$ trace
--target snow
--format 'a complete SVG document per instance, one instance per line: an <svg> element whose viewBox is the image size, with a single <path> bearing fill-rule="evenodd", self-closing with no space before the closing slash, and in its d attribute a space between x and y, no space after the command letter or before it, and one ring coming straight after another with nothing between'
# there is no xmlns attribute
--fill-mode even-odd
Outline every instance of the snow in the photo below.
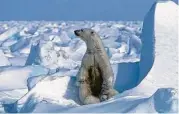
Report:
<svg viewBox="0 0 179 114"><path fill-rule="evenodd" d="M145 79L149 81L157 84L158 87L172 87L177 88L178 86L178 78L177 80L178 72L178 67L177 65L178 61L177 52L178 40L177 19L177 13L178 7L174 2L168 1L163 1L153 5L154 9L155 7L155 14L151 14L153 13L153 9L149 13L149 14L144 21L144 25L142 33L143 42L144 42L141 54L140 69L140 80L145 77L147 72L148 74L147 78ZM145 24L145 21L149 23L150 21L150 26L149 24ZM169 60L168 61L169 58L173 58ZM163 82L167 81L167 83ZM151 18L156 17L153 19ZM161 12L166 12L164 13Z"/></svg>
<svg viewBox="0 0 179 114"><path fill-rule="evenodd" d="M4 91L16 89L27 89L27 79L30 77L42 75L48 74L49 69L39 66L28 66L22 67L19 66L15 67L1 68L2 71L0 71L0 78L1 76L0 80L1 84L0 82L0 91Z"/></svg>
<svg viewBox="0 0 179 114"><path fill-rule="evenodd" d="M0 88L0 112L21 112L25 113L29 112L48 113L59 113L64 112L68 113L73 112L79 113L80 112L97 112L126 113L178 113L178 76L177 65L178 61L177 54L178 39L177 22L177 13L178 7L173 1L157 1L152 7L148 13L147 13L142 26L142 22L106 22L100 21L96 22L82 21L77 22L73 21L69 22L24 22L26 21L18 22L0 22L0 32L0 61ZM114 88L119 91L119 94L104 102L88 105L81 105L78 98L78 89L75 85L76 75L80 67L82 58L86 49L85 43L75 36L73 32L75 29L86 28L92 28L98 32L101 37L110 60L114 74L115 79Z"/></svg>
<svg viewBox="0 0 179 114"><path fill-rule="evenodd" d="M0 41L2 41L6 40L16 34L18 30L16 27L11 28L10 30L8 30L0 35Z"/></svg>
<svg viewBox="0 0 179 114"><path fill-rule="evenodd" d="M4 54L2 50L0 50L0 67L4 66L8 66L11 65L8 59Z"/></svg>

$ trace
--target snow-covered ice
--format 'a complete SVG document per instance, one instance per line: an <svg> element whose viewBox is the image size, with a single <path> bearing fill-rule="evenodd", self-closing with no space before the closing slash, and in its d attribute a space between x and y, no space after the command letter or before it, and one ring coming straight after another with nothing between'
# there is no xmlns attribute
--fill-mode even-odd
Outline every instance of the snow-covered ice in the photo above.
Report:
<svg viewBox="0 0 179 114"><path fill-rule="evenodd" d="M1 49L0 52L0 67L4 66L8 66L11 65L7 57L5 56L3 51Z"/></svg>
<svg viewBox="0 0 179 114"><path fill-rule="evenodd" d="M27 79L30 77L42 75L44 75L48 74L49 71L50 70L41 66L27 66L23 67L21 66L17 66L15 67L1 68L2 71L0 71L0 91L4 91L16 89L24 89L26 88L27 90Z"/></svg>
<svg viewBox="0 0 179 114"><path fill-rule="evenodd" d="M50 22L40 21L28 22L22 21L18 22L14 21L0 22L0 112L39 112L43 113L58 112L68 112L98 112L141 113L139 112L148 113L178 113L178 72L177 67L178 60L177 53L178 40L177 15L178 5L171 1L164 1L162 0L155 3L145 17L144 22L106 22L100 21L96 22L84 21L77 22L73 21L65 22ZM81 61L86 49L85 43L75 36L73 31L82 28L91 28L98 32L101 37L110 60L114 74L115 80L114 86L120 93L107 101L96 104L86 105L81 105L78 98L78 89L75 85L76 75L81 64Z"/></svg>
<svg viewBox="0 0 179 114"><path fill-rule="evenodd" d="M151 10L146 17L144 21L143 29L141 37L142 37L143 42L143 46L141 54L140 67L140 76L139 80L142 80L146 75L148 73L147 77L145 79L152 83L157 82L157 86L164 87L173 87L177 88L178 86L178 51L177 53L178 47L178 26L177 22L178 16L177 11L178 13L178 7L174 2L168 1L162 1L157 4L154 4ZM149 24L145 23L150 23L150 26ZM167 83L163 82L167 81ZM164 12L166 13L161 13Z"/></svg>

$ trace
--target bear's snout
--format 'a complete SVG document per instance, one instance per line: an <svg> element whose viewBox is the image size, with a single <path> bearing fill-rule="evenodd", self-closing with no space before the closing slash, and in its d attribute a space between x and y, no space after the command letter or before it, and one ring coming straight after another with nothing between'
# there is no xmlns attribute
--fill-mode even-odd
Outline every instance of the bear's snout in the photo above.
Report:
<svg viewBox="0 0 179 114"><path fill-rule="evenodd" d="M76 36L80 36L80 31L82 30L75 30L74 32Z"/></svg>

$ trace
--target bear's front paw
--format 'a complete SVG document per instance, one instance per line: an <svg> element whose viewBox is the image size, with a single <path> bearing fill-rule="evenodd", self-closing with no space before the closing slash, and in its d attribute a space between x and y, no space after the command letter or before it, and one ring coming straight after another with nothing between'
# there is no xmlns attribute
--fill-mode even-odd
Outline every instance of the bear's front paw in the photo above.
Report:
<svg viewBox="0 0 179 114"><path fill-rule="evenodd" d="M83 80L79 80L81 81L76 81L75 85L78 86L82 85L80 84L85 84L85 81Z"/></svg>
<svg viewBox="0 0 179 114"><path fill-rule="evenodd" d="M100 98L101 103L103 101L104 101L108 100L108 96L106 95L101 95Z"/></svg>
<svg viewBox="0 0 179 114"><path fill-rule="evenodd" d="M118 94L118 92L114 89L110 89L106 91L103 91L100 96L100 101L102 101L100 102L105 101Z"/></svg>

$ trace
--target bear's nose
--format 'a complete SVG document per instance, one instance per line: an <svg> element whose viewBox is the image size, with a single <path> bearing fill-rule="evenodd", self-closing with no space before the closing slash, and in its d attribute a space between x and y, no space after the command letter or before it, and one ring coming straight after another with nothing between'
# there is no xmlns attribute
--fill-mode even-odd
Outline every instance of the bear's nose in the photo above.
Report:
<svg viewBox="0 0 179 114"><path fill-rule="evenodd" d="M80 36L79 35L80 30L75 30L74 32L76 36Z"/></svg>

